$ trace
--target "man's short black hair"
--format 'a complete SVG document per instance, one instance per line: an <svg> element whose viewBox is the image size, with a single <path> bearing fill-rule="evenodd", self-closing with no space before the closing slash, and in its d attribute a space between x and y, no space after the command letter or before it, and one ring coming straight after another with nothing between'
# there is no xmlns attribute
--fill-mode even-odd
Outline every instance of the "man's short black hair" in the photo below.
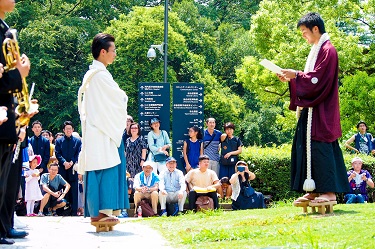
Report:
<svg viewBox="0 0 375 249"><path fill-rule="evenodd" d="M304 16L298 21L297 28L298 28L301 26L305 26L312 31L313 27L317 26L320 34L324 34L326 32L325 29L324 21L323 20L319 14L314 12L310 12Z"/></svg>
<svg viewBox="0 0 375 249"><path fill-rule="evenodd" d="M34 127L35 124L39 124L42 128L42 123L38 120L37 120L33 122L31 127Z"/></svg>
<svg viewBox="0 0 375 249"><path fill-rule="evenodd" d="M111 42L115 42L115 38L112 35L104 33L99 33L94 37L91 48L94 59L96 59L99 57L100 53L101 50L104 49L107 51L111 45Z"/></svg>
<svg viewBox="0 0 375 249"><path fill-rule="evenodd" d="M367 130L367 124L363 121L362 120L358 122L356 127L357 127L358 130L360 124L364 124L366 127Z"/></svg>
<svg viewBox="0 0 375 249"><path fill-rule="evenodd" d="M67 125L73 126L71 127L74 128L74 126L72 122L73 121L65 121L63 124L63 128L64 130Z"/></svg>
<svg viewBox="0 0 375 249"><path fill-rule="evenodd" d="M209 160L210 158L206 155L200 155L199 157L199 161L205 160Z"/></svg>

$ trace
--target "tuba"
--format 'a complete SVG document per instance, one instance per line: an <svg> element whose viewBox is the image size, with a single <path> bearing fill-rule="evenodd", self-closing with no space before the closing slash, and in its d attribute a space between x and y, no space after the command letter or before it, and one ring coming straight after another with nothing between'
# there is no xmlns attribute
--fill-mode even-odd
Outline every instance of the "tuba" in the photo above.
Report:
<svg viewBox="0 0 375 249"><path fill-rule="evenodd" d="M31 96L29 96L28 86L25 78L22 78L22 88L21 92L18 92L14 94L18 101L18 105L15 110L16 113L19 117L16 122L16 127L22 127L29 124L30 118L28 114L30 114L38 110L38 104L31 103ZM9 31L12 35L12 38L6 38L3 42L2 48L6 63L4 67L4 72L8 72L16 68L17 58L17 53L20 57L20 53L17 38L17 30L13 29L9 29Z"/></svg>

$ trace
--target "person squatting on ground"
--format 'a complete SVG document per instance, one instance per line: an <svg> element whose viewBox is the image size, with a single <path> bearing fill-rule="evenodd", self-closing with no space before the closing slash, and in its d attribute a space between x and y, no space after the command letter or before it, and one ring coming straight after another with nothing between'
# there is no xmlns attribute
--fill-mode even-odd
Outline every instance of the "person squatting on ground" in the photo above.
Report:
<svg viewBox="0 0 375 249"><path fill-rule="evenodd" d="M232 185L232 209L235 210L249 209L258 208L266 208L263 194L254 190L251 186L250 181L255 179L255 174L248 169L248 164L243 161L239 161L235 166L235 173L231 176L230 181Z"/></svg>
<svg viewBox="0 0 375 249"><path fill-rule="evenodd" d="M52 212L48 215L57 216L56 210L60 208L65 207L67 201L64 199L68 192L70 188L70 184L58 173L59 169L59 165L56 163L52 163L49 168L49 172L42 175L40 180L40 184L43 190L42 193L43 197L41 201L39 209L38 216L43 217L44 215L44 209L48 203L48 208ZM64 187L62 190L62 186Z"/></svg>
<svg viewBox="0 0 375 249"><path fill-rule="evenodd" d="M349 192L349 187L347 183L346 169L338 139L342 134L340 122L338 82L338 60L337 51L330 41L325 29L324 22L318 13L308 13L299 20L297 26L308 43L313 45L309 55L303 72L291 69L283 69L281 74L277 75L282 82L289 82L290 100L290 110L296 110L299 117L292 147L291 162L291 189L300 192L309 191L306 195L296 200L298 202L304 202L308 201L322 203L336 200L336 193L342 193Z"/></svg>
<svg viewBox="0 0 375 249"><path fill-rule="evenodd" d="M164 216L167 215L166 207L166 203L172 204L176 204L174 212L172 215L177 215L178 213L183 211L183 209L187 195L186 190L186 185L184 175L182 171L176 168L178 163L174 157L168 157L166 161L167 170L162 172L159 177L160 178L159 187L159 199L161 210L160 216Z"/></svg>

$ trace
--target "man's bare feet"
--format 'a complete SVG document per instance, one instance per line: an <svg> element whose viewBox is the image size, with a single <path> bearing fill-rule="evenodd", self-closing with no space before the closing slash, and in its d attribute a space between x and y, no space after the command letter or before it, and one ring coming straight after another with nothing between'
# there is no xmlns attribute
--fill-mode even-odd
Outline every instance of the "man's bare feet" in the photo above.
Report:
<svg viewBox="0 0 375 249"><path fill-rule="evenodd" d="M300 203L310 201L315 199L318 195L317 193L308 193L306 194L301 197L297 198L294 202L295 203Z"/></svg>
<svg viewBox="0 0 375 249"><path fill-rule="evenodd" d="M328 193L323 193L321 194L313 200L310 202L317 203L321 203L325 202L336 201L336 196L334 192L326 192Z"/></svg>
<svg viewBox="0 0 375 249"><path fill-rule="evenodd" d="M107 222L115 222L120 221L115 217L108 216L102 213L99 213L99 216L95 217L91 217L91 222L105 221L104 220Z"/></svg>

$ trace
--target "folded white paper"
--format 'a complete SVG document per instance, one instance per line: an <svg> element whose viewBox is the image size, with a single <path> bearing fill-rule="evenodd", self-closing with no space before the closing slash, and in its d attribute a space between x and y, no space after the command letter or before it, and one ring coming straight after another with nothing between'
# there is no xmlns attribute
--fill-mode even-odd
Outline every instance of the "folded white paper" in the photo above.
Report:
<svg viewBox="0 0 375 249"><path fill-rule="evenodd" d="M283 73L281 72L282 68L281 68L270 61L266 59L263 59L260 63L260 65L264 66L264 67L273 72L279 74Z"/></svg>

